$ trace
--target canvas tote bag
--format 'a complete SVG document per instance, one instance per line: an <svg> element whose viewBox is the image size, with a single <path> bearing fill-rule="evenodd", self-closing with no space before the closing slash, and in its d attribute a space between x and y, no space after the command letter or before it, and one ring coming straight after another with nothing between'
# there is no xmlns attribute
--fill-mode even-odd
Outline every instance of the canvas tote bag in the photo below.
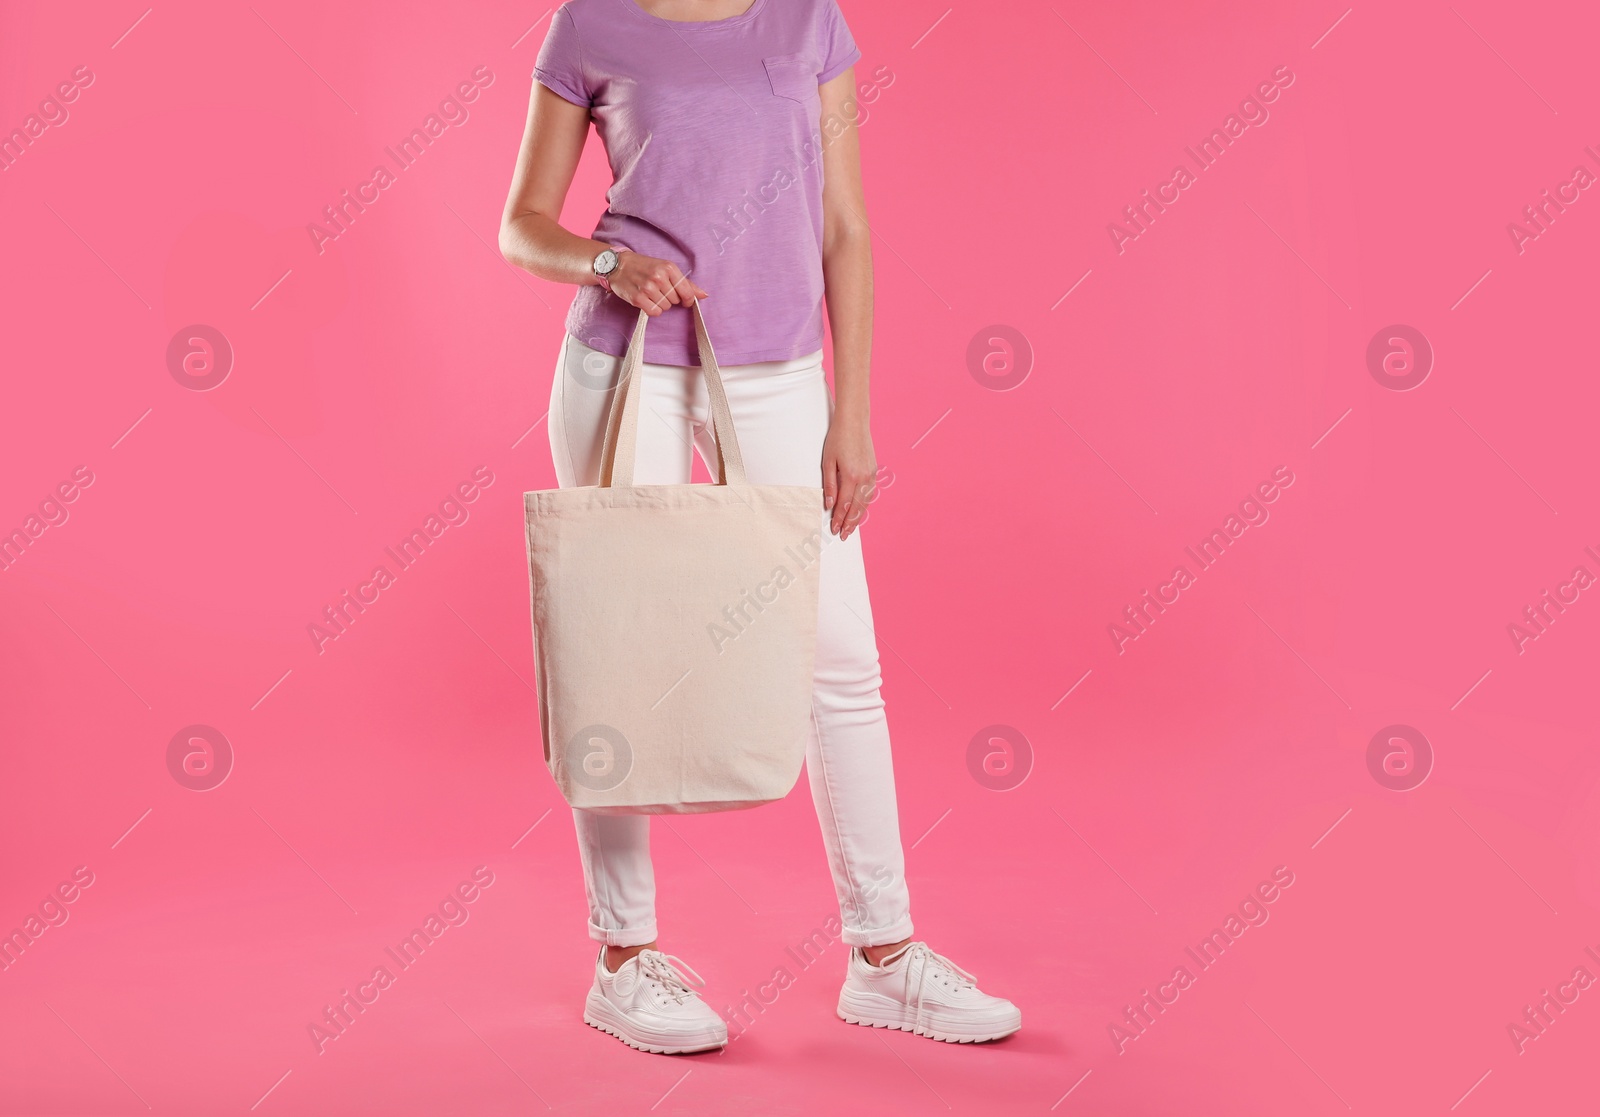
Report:
<svg viewBox="0 0 1600 1117"><path fill-rule="evenodd" d="M749 484L716 360L697 303L692 309L721 467L716 485L635 485L635 445L641 410L641 371L647 315L641 311L622 364L605 431L599 485L524 493L541 732L547 765L571 806L606 813L683 813L748 808L784 797L797 781L810 724L820 556L825 541L820 476L818 487Z"/></svg>

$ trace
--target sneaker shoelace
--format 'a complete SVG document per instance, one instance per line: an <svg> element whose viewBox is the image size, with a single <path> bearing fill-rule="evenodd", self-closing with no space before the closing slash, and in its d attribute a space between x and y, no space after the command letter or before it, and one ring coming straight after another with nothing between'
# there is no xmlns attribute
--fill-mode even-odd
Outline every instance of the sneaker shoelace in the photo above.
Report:
<svg viewBox="0 0 1600 1117"><path fill-rule="evenodd" d="M642 977L655 983L679 1005L689 998L696 996L696 990L705 985L705 980L681 959L655 950L645 950L638 955L639 968Z"/></svg>
<svg viewBox="0 0 1600 1117"><path fill-rule="evenodd" d="M921 1029L923 1021L924 996L929 975L936 967L952 976L957 990L967 987L976 987L975 976L931 949L926 943L918 941L912 943L900 951L896 957L904 958L907 966L908 988L909 992L909 968L913 963L920 964L914 1000L914 1027ZM883 963L890 963L893 957L884 959Z"/></svg>

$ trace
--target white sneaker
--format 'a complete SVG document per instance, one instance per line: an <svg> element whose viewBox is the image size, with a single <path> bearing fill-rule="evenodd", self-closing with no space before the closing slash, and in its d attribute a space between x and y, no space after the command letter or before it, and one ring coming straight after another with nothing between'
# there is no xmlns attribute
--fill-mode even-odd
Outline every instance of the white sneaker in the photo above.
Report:
<svg viewBox="0 0 1600 1117"><path fill-rule="evenodd" d="M725 1022L694 992L706 982L679 959L650 948L621 964L614 973L604 966L605 950L603 946L596 962L595 980L586 1000L584 1022L642 1051L677 1055L725 1047L728 1037Z"/></svg>
<svg viewBox="0 0 1600 1117"><path fill-rule="evenodd" d="M965 1043L997 1040L1021 1029L1021 1011L1009 1001L983 993L976 986L974 977L918 940L885 959L880 966L871 965L860 948L852 948L836 1013L848 1023L902 1030L946 1042Z"/></svg>

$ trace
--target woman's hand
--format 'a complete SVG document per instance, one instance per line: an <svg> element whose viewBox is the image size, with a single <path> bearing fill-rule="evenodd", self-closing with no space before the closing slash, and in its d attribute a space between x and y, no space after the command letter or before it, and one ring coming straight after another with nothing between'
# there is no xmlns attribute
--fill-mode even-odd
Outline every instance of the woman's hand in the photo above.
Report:
<svg viewBox="0 0 1600 1117"><path fill-rule="evenodd" d="M674 263L625 250L618 253L620 262L609 278L611 292L631 305L644 310L651 317L659 316L671 305L691 306L698 298L708 297L708 293L689 280Z"/></svg>
<svg viewBox="0 0 1600 1117"><path fill-rule="evenodd" d="M822 466L824 507L832 512L830 530L842 540L847 539L856 529L874 495L877 467L867 418L835 409L823 447Z"/></svg>

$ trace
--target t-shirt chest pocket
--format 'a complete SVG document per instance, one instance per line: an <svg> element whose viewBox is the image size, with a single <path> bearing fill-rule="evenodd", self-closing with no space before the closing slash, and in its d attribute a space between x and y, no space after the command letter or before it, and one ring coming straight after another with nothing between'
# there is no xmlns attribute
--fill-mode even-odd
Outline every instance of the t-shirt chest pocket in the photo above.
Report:
<svg viewBox="0 0 1600 1117"><path fill-rule="evenodd" d="M772 91L777 96L803 103L808 103L818 96L817 73L810 59L801 53L768 57L763 60Z"/></svg>

